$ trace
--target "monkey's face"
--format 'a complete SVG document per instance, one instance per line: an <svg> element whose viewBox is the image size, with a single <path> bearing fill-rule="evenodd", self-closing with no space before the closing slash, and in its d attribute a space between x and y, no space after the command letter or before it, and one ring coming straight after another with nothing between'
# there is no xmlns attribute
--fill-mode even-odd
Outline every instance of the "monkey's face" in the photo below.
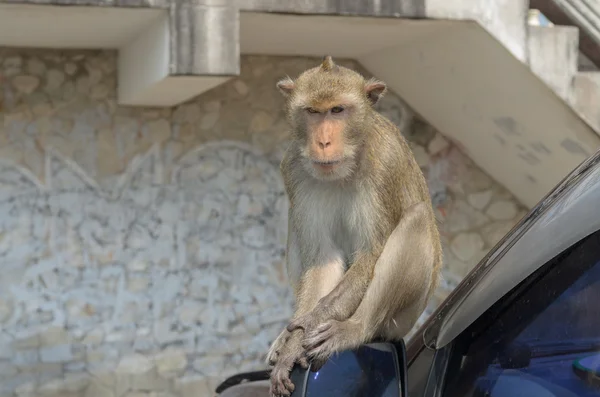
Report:
<svg viewBox="0 0 600 397"><path fill-rule="evenodd" d="M293 130L295 138L300 145L300 152L309 173L318 179L327 180L341 179L350 175L356 167L357 153L363 144L365 135L361 134L364 115L364 111L359 103L348 96L334 96L327 100L312 100L295 109L294 116L296 126Z"/></svg>
<svg viewBox="0 0 600 397"><path fill-rule="evenodd" d="M385 84L374 80L367 81L358 73L333 63L332 57L325 57L322 64L303 73L294 81L288 78L278 82L277 87L287 99L287 114L292 127L292 136L297 145L307 171L317 179L326 180L342 179L351 175L357 166L360 151L368 137L369 132L368 123L369 115L373 106L386 89Z"/></svg>

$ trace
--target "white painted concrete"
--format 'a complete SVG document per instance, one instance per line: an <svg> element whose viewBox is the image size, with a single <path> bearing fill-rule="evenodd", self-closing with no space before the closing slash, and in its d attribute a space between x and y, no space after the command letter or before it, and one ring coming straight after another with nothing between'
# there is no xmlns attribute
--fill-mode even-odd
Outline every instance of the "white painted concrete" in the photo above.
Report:
<svg viewBox="0 0 600 397"><path fill-rule="evenodd" d="M118 48L129 41L167 12L166 10L135 8L84 7L41 5L21 5L0 3L0 46L19 47L96 49L97 48Z"/></svg>
<svg viewBox="0 0 600 397"><path fill-rule="evenodd" d="M154 22L137 34L134 38L127 41L124 45L120 46L118 62L118 96L121 103L127 105L143 104L144 100L153 99L148 95L159 82L167 77L169 73L170 45L169 40L169 26L167 13L161 13Z"/></svg>
<svg viewBox="0 0 600 397"><path fill-rule="evenodd" d="M475 22L385 19L374 21L364 18L344 18L333 16L316 16L309 18L303 16L243 13L241 21L241 52L247 53L294 55L330 55L355 58L370 71L382 79L412 107L443 133L458 142L471 158L490 175L503 184L527 206L533 206L572 169L600 146L600 137L525 64L520 61Z"/></svg>
<svg viewBox="0 0 600 397"><path fill-rule="evenodd" d="M483 26L474 21L418 20L258 13L242 12L240 16L240 51L245 54L306 55L354 58L380 78L445 135L457 141L475 162L514 193L525 205L532 206L566 174L600 146L600 138L589 125L597 125L596 112L585 120L570 107L572 102L580 112L590 107L571 97L569 81L562 81L554 90L541 80L547 71L537 60L529 65L520 48L532 44L522 38L521 20L511 29L503 12L518 19L520 6L489 14ZM169 36L166 11L142 9L77 7L36 7L0 5L0 45L51 47L81 46L87 48L109 47L120 48L119 75L119 100L121 104L145 106L172 106L198 95L226 81L229 77L169 75ZM561 36L555 41L540 36L538 43L563 43L566 47L551 45L539 53L546 57L548 51L567 51L574 44ZM500 23L499 33L492 35L488 30ZM498 41L498 34L503 37L503 44Z"/></svg>
<svg viewBox="0 0 600 397"><path fill-rule="evenodd" d="M589 126L574 113L572 109L522 63L518 61L502 47L498 46L492 37L480 31L480 27L474 23L456 25L443 34L429 40L394 51L388 50L361 60L368 69L387 80L392 88L420 113L428 116L428 120L441 131L459 142L470 157L487 172L511 191L527 206L533 206L569 172L600 146L600 139ZM400 52L405 60L403 73L395 73L394 60ZM582 147L582 152L567 151L563 145L572 146Z"/></svg>
<svg viewBox="0 0 600 397"><path fill-rule="evenodd" d="M395 47L433 35L442 30L448 25L457 22L445 21L352 17L314 16L309 17L301 16L244 12L241 15L240 49L243 54L309 55L318 56L329 54L335 57L358 58L379 50Z"/></svg>
<svg viewBox="0 0 600 397"><path fill-rule="evenodd" d="M120 48L119 53L118 82L118 95L120 104L132 106L167 107L174 106L214 87L226 81L228 77L188 76L170 75L170 45L169 22L166 14L161 14L155 21L143 30L134 38Z"/></svg>
<svg viewBox="0 0 600 397"><path fill-rule="evenodd" d="M174 106L227 81L230 77L194 76L174 76L169 74L170 66L170 44L168 10L144 8L107 7L0 4L0 46L75 49L119 49L118 98L120 105L160 107Z"/></svg>
<svg viewBox="0 0 600 397"><path fill-rule="evenodd" d="M534 73L541 77L544 82L558 94L561 98L565 98L568 102L572 103L573 85L573 80L578 71L579 39L579 32L577 28L570 26L542 27L541 26L529 26L529 33L528 43L529 51L529 63L530 67ZM558 52L557 49L564 49Z"/></svg>
<svg viewBox="0 0 600 397"><path fill-rule="evenodd" d="M174 106L193 98L227 81L231 77L181 76L176 76L167 76L154 84L145 86L145 89L138 91L132 91L133 94L120 100L121 104L135 106L158 107L167 107Z"/></svg>

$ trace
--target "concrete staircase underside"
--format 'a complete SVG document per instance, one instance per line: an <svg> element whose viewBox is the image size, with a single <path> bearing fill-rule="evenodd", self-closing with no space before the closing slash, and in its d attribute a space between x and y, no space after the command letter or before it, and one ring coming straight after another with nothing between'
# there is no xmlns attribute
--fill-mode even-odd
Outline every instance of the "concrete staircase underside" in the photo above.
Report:
<svg viewBox="0 0 600 397"><path fill-rule="evenodd" d="M302 55L354 58L383 80L413 108L444 134L456 141L476 163L516 195L525 205L533 206L571 170L600 146L600 75L594 72L578 73L577 68L578 42L577 29L568 27L536 27L527 25L528 0L383 0L377 1L271 0L0 0L0 45L60 48L119 48L119 100L122 105L173 106L220 84L239 73L239 54ZM64 6L51 5L54 1Z"/></svg>

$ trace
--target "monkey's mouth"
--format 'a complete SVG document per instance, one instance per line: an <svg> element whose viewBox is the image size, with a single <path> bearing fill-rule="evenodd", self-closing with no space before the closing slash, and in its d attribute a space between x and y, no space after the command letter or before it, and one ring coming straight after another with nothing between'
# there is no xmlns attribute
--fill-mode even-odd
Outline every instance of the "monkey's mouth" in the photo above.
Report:
<svg viewBox="0 0 600 397"><path fill-rule="evenodd" d="M338 165L343 161L340 159L335 159L333 160L312 160L313 166L323 171L331 171Z"/></svg>

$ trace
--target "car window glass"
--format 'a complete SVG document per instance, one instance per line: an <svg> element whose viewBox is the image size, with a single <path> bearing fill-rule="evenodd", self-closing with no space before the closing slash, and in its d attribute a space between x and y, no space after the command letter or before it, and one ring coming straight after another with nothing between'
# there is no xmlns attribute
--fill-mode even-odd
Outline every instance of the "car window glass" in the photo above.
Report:
<svg viewBox="0 0 600 397"><path fill-rule="evenodd" d="M408 368L407 374L408 376L408 397L422 397L424 393L430 369L434 355L434 350L423 348L418 354Z"/></svg>
<svg viewBox="0 0 600 397"><path fill-rule="evenodd" d="M457 373L449 375L443 397L546 397L600 397L600 234L596 233L551 263L543 275L502 312L476 340L469 341L455 359Z"/></svg>

